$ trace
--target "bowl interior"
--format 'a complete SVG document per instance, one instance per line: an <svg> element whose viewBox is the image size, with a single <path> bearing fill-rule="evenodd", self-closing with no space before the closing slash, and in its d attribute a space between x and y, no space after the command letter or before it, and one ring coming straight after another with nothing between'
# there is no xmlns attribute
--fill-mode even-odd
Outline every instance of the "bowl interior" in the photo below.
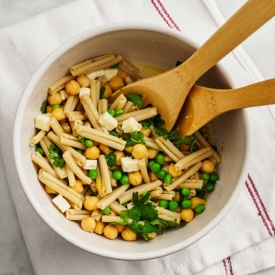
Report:
<svg viewBox="0 0 275 275"><path fill-rule="evenodd" d="M48 86L58 79L67 74L70 66L83 60L103 54L112 52L118 54L129 60L156 65L166 69L173 68L178 60L185 61L195 50L195 45L179 33L158 27L128 27L106 27L87 32L68 42L57 50L42 64L29 83L20 102L16 118L14 134L21 141L19 145L15 145L17 171L24 190L33 207L44 221L56 232L64 238L79 247L93 253L110 258L136 260L153 258L169 254L185 247L196 241L212 229L225 214L228 202L232 197L237 195L235 190L243 165L246 145L244 120L242 111L237 111L226 114L215 120L214 125L215 144L222 157L222 163L217 167L220 175L220 180L214 192L209 197L209 202L205 212L197 217L189 224L182 229L167 230L164 235L158 236L155 240L148 242L141 241L133 242L128 242L118 239L111 241L99 235L87 233L81 230L79 224L65 219L63 215L52 205L51 199L37 179L37 170L30 158L34 149L28 146L30 138L35 134L34 127L34 117L38 114L42 101L46 99ZM220 88L225 88L230 86L226 78L218 67L214 67L197 82L201 85Z"/></svg>

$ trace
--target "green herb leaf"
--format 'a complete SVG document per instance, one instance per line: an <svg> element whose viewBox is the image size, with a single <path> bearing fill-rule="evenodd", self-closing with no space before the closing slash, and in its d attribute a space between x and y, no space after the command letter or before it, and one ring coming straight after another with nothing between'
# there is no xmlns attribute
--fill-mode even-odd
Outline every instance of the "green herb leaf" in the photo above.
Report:
<svg viewBox="0 0 275 275"><path fill-rule="evenodd" d="M86 138L82 136L79 136L78 139L80 141L84 144L86 140Z"/></svg>
<svg viewBox="0 0 275 275"><path fill-rule="evenodd" d="M120 63L117 63L113 65L108 68L114 69L118 68L119 64Z"/></svg>
<svg viewBox="0 0 275 275"><path fill-rule="evenodd" d="M45 99L42 103L41 107L40 108L41 113L44 114L46 113L47 105L48 105L48 101L46 100Z"/></svg>
<svg viewBox="0 0 275 275"><path fill-rule="evenodd" d="M144 144L146 147L147 145L145 142L144 137L142 132L133 132L129 135L131 136L125 135L123 135L123 139L126 141L126 145L124 146L128 147L135 146L133 145L140 144Z"/></svg>
<svg viewBox="0 0 275 275"><path fill-rule="evenodd" d="M104 95L106 87L105 89L105 87L101 87L100 90L100 99L102 99L103 95Z"/></svg>
<svg viewBox="0 0 275 275"><path fill-rule="evenodd" d="M65 162L63 158L57 157L58 158L54 158L53 166L57 167L62 168L65 166Z"/></svg>
<svg viewBox="0 0 275 275"><path fill-rule="evenodd" d="M140 95L136 94L125 94L125 96L139 108L142 108L142 97Z"/></svg>
<svg viewBox="0 0 275 275"><path fill-rule="evenodd" d="M143 220L153 221L153 220L157 219L158 215L157 209L156 211L155 209L155 205L151 203L147 203L143 205L140 208L141 216Z"/></svg>
<svg viewBox="0 0 275 275"><path fill-rule="evenodd" d="M161 116L159 114L155 116L152 121L155 127L160 127L164 125L165 123L165 122L162 118L161 120Z"/></svg>
<svg viewBox="0 0 275 275"><path fill-rule="evenodd" d="M107 154L105 155L106 161L109 167L113 167L116 163L116 155L112 153Z"/></svg>
<svg viewBox="0 0 275 275"><path fill-rule="evenodd" d="M63 168L65 166L65 162L63 158L62 157L62 151L59 147L54 144L51 144L49 148L49 158L54 160L55 161L51 164L55 167Z"/></svg>
<svg viewBox="0 0 275 275"><path fill-rule="evenodd" d="M145 129L148 129L152 124L153 126L153 122L151 120L147 119L148 120L144 120L143 119L142 124Z"/></svg>

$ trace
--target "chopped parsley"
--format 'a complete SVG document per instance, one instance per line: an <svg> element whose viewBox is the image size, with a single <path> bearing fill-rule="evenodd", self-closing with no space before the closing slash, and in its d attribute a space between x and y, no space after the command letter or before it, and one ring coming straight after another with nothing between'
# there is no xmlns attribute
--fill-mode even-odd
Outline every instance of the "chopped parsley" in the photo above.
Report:
<svg viewBox="0 0 275 275"><path fill-rule="evenodd" d="M48 105L48 101L46 100L45 99L42 103L41 107L40 108L41 113L44 114L46 113L47 105Z"/></svg>
<svg viewBox="0 0 275 275"><path fill-rule="evenodd" d="M125 94L125 96L139 108L142 108L142 97L140 95L136 94Z"/></svg>
<svg viewBox="0 0 275 275"><path fill-rule="evenodd" d="M124 146L128 147L135 146L133 145L140 144L145 144L143 145L147 146L142 132L140 132L134 131L136 132L132 132L131 131L130 136L126 135L123 135L123 139L126 141L126 145Z"/></svg>
<svg viewBox="0 0 275 275"><path fill-rule="evenodd" d="M105 89L105 87L101 87L100 90L100 99L102 99L105 92L106 87Z"/></svg>
<svg viewBox="0 0 275 275"><path fill-rule="evenodd" d="M82 136L79 136L78 139L80 141L84 144L86 140L86 138Z"/></svg>
<svg viewBox="0 0 275 275"><path fill-rule="evenodd" d="M108 153L110 154L106 154L105 157L107 163L109 167L111 167L115 166L116 162L116 155L112 153Z"/></svg>
<svg viewBox="0 0 275 275"><path fill-rule="evenodd" d="M161 120L161 116L159 114L157 115L152 119L150 121L149 119L142 121L142 123L145 129L149 128L152 124L155 127L160 127L164 125L165 123L165 122L162 118Z"/></svg>
<svg viewBox="0 0 275 275"><path fill-rule="evenodd" d="M59 147L54 144L51 144L49 148L49 158L54 160L55 161L51 164L55 167L63 168L65 166L65 162L63 158L62 157L62 151Z"/></svg>

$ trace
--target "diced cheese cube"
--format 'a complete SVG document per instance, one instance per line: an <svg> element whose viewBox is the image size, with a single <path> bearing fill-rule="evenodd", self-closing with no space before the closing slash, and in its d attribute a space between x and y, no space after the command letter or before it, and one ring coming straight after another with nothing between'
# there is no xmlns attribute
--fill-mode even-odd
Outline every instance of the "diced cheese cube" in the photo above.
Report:
<svg viewBox="0 0 275 275"><path fill-rule="evenodd" d="M140 131L142 127L142 126L137 120L132 117L130 117L130 118L124 121L123 120L122 127L123 131L126 133L130 133L136 131Z"/></svg>
<svg viewBox="0 0 275 275"><path fill-rule="evenodd" d="M104 70L98 70L100 71L96 71L86 75L86 76L92 80L93 80L98 77L104 75Z"/></svg>
<svg viewBox="0 0 275 275"><path fill-rule="evenodd" d="M35 117L35 123L34 127L41 130L49 131L50 129L50 124L51 114L49 113L45 114L40 114Z"/></svg>
<svg viewBox="0 0 275 275"><path fill-rule="evenodd" d="M90 92L91 94L90 89L91 88L82 88L84 87L80 88L79 97L84 96L82 95L87 94L90 98Z"/></svg>
<svg viewBox="0 0 275 275"><path fill-rule="evenodd" d="M83 167L83 169L88 170L94 169L97 168L97 160L94 160L86 159L85 163Z"/></svg>
<svg viewBox="0 0 275 275"><path fill-rule="evenodd" d="M138 171L139 169L139 164L138 166L139 160L137 159L133 159L130 157L123 157L122 159L121 157L122 169L124 172L128 172L129 174L129 172Z"/></svg>
<svg viewBox="0 0 275 275"><path fill-rule="evenodd" d="M117 127L118 123L118 121L113 117L106 111L106 112L102 114L99 116L99 120L98 120L101 125L105 127L108 131L110 131Z"/></svg>
<svg viewBox="0 0 275 275"><path fill-rule="evenodd" d="M104 74L107 79L107 81L110 81L113 77L117 75L118 71L118 69L116 68L109 68L104 70Z"/></svg>
<svg viewBox="0 0 275 275"><path fill-rule="evenodd" d="M71 206L70 205L64 197L63 199L63 196L59 194L59 195L55 197L52 201L61 212L63 213L69 209L70 209Z"/></svg>

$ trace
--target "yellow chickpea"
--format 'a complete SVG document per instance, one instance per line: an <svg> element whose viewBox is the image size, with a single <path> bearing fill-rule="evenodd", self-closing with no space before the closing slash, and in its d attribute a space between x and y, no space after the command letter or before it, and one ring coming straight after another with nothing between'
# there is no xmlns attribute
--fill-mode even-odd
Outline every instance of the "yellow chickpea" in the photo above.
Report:
<svg viewBox="0 0 275 275"><path fill-rule="evenodd" d="M74 186L70 186L71 188L77 192L77 193L82 194L84 190L82 181L78 179L76 179L76 182Z"/></svg>
<svg viewBox="0 0 275 275"><path fill-rule="evenodd" d="M126 226L118 224L116 224L116 226L118 230L119 234L120 233L123 231L125 231L123 230L127 227Z"/></svg>
<svg viewBox="0 0 275 275"><path fill-rule="evenodd" d="M151 171L149 171L149 175L150 181L155 181L159 179L156 173L155 173Z"/></svg>
<svg viewBox="0 0 275 275"><path fill-rule="evenodd" d="M190 147L189 145L184 144L180 144L180 150L183 151L189 151Z"/></svg>
<svg viewBox="0 0 275 275"><path fill-rule="evenodd" d="M117 76L114 76L109 83L109 85L112 90L112 91L116 91L125 86L123 79Z"/></svg>
<svg viewBox="0 0 275 275"><path fill-rule="evenodd" d="M111 224L108 224L108 225L104 227L103 232L104 236L109 239L113 240L113 239L117 238L118 234L118 230L116 226Z"/></svg>
<svg viewBox="0 0 275 275"><path fill-rule="evenodd" d="M133 146L132 155L136 158L141 159L139 158L144 158L148 155L148 151L145 145L141 144L137 144Z"/></svg>
<svg viewBox="0 0 275 275"><path fill-rule="evenodd" d="M137 238L137 234L133 232L130 228L126 227L125 230L124 229L121 233L122 238L127 241L135 241Z"/></svg>
<svg viewBox="0 0 275 275"><path fill-rule="evenodd" d="M175 165L174 163L170 163L168 167L168 173L173 177L178 177L182 175L182 170L178 171L175 170Z"/></svg>
<svg viewBox="0 0 275 275"><path fill-rule="evenodd" d="M100 151L96 146L92 146L92 147L86 149L84 154L86 158L91 159L98 159L100 152Z"/></svg>
<svg viewBox="0 0 275 275"><path fill-rule="evenodd" d="M194 213L192 209L188 208L190 209L183 209L180 214L182 220L189 223L190 222L192 221L194 217Z"/></svg>
<svg viewBox="0 0 275 275"><path fill-rule="evenodd" d="M194 210L198 204L205 204L205 200L202 199L198 197L193 197L189 200L193 203L192 204L190 208Z"/></svg>
<svg viewBox="0 0 275 275"><path fill-rule="evenodd" d="M86 196L84 201L84 205L85 209L90 210L88 211L92 211L97 209L99 208L95 205L99 202L99 198L98 198L94 196Z"/></svg>
<svg viewBox="0 0 275 275"><path fill-rule="evenodd" d="M148 158L150 159L154 159L158 153L158 151L150 148L147 149L148 153Z"/></svg>
<svg viewBox="0 0 275 275"><path fill-rule="evenodd" d="M109 146L106 145L101 143L99 146L100 151L104 153L104 154L108 154L112 152L109 147Z"/></svg>
<svg viewBox="0 0 275 275"><path fill-rule="evenodd" d="M136 172L130 172L128 175L130 184L132 184L134 186L140 185L142 181L142 176L140 172L138 171L134 171Z"/></svg>
<svg viewBox="0 0 275 275"><path fill-rule="evenodd" d="M143 136L149 137L151 133L151 132L150 128L144 129L146 128L142 127L141 131L143 134Z"/></svg>
<svg viewBox="0 0 275 275"><path fill-rule="evenodd" d="M57 93L51 94L49 95L47 99L50 105L61 104L62 100L62 98L59 92L55 92Z"/></svg>
<svg viewBox="0 0 275 275"><path fill-rule="evenodd" d="M210 173L214 172L215 168L215 163L213 161L209 160L205 160L202 162L202 166L201 169L203 172Z"/></svg>
<svg viewBox="0 0 275 275"><path fill-rule="evenodd" d="M102 98L108 99L112 94L112 90L108 84L107 84L105 85L104 86L105 90L102 96Z"/></svg>
<svg viewBox="0 0 275 275"><path fill-rule="evenodd" d="M67 93L71 95L75 95L79 94L80 90L80 86L78 82L74 80L71 80L67 82L65 86L65 89Z"/></svg>
<svg viewBox="0 0 275 275"><path fill-rule="evenodd" d="M54 117L58 120L56 121L60 121L64 119L65 117L65 115L62 109L61 108L57 108L53 110L51 114L53 118Z"/></svg>
<svg viewBox="0 0 275 275"><path fill-rule="evenodd" d="M45 191L49 194L57 194L57 192L51 188L46 185L45 186Z"/></svg>
<svg viewBox="0 0 275 275"><path fill-rule="evenodd" d="M132 153L133 147L134 146L129 146L131 147L125 147L125 149L124 150L128 153Z"/></svg>
<svg viewBox="0 0 275 275"><path fill-rule="evenodd" d="M101 235L103 232L103 228L104 230L105 225L102 221L98 221L97 220L96 225L94 229L94 233L99 234Z"/></svg>
<svg viewBox="0 0 275 275"><path fill-rule="evenodd" d="M124 79L128 76L127 75L125 72L121 71L119 71L117 75L119 77L123 79Z"/></svg>
<svg viewBox="0 0 275 275"><path fill-rule="evenodd" d="M180 201L180 196L179 192L175 192L175 195L173 199L174 200L178 202Z"/></svg>
<svg viewBox="0 0 275 275"><path fill-rule="evenodd" d="M116 165L121 166L122 165L121 160L121 158L125 157L125 153L121 151L116 151L112 152L116 155Z"/></svg>
<svg viewBox="0 0 275 275"><path fill-rule="evenodd" d="M77 76L76 80L81 87L89 87L90 85L90 80L87 76L83 75L78 75L80 76Z"/></svg>
<svg viewBox="0 0 275 275"><path fill-rule="evenodd" d="M46 112L49 113L50 113L54 110L52 110L52 106L50 105L49 104L46 108Z"/></svg>
<svg viewBox="0 0 275 275"><path fill-rule="evenodd" d="M81 227L84 231L89 232L91 232L91 234L94 230L96 225L96 221L91 217L86 217L88 218L84 218L81 222Z"/></svg>

